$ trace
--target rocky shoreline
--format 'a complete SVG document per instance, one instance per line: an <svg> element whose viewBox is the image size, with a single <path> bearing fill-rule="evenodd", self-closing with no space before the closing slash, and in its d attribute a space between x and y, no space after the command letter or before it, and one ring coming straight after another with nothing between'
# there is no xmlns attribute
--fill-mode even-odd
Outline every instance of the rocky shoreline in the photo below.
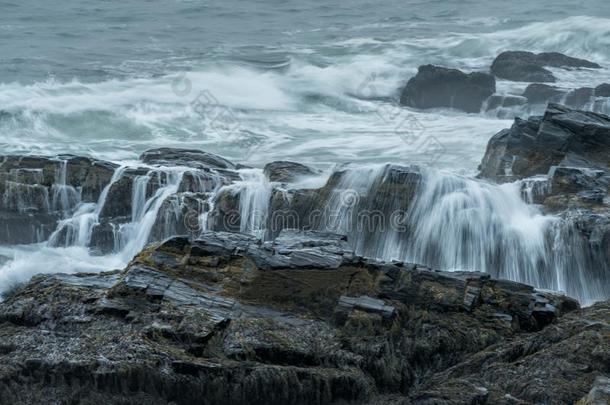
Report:
<svg viewBox="0 0 610 405"><path fill-rule="evenodd" d="M470 113L478 113L482 111L495 114L501 118L509 118L525 114L530 115L542 111L548 103L559 103L572 108L589 110L608 114L610 110L610 83L596 84L592 87L567 88L556 85L557 79L549 68L563 70L586 69L601 69L600 65L594 62L572 57L558 53L545 53L537 54L521 51L506 51L497 56L491 64L489 72L479 72L465 73L459 70L430 65L420 66L418 72L406 85L401 94L400 101L402 105L420 109L439 108L452 108ZM528 84L522 92L497 92L497 80Z"/></svg>
<svg viewBox="0 0 610 405"><path fill-rule="evenodd" d="M408 263L381 263L355 256L342 237L316 232L284 231L274 241L263 243L248 235L208 231L195 241L180 236L146 248L124 270L98 274L38 276L0 303L2 354L0 396L12 403L56 403L203 404L280 404L377 403L408 404L454 403L573 403L588 395L609 371L610 355L608 319L609 301L580 310L577 302L564 296L537 291L527 285L494 279L482 273L440 272Z"/></svg>
<svg viewBox="0 0 610 405"><path fill-rule="evenodd" d="M77 404L471 404L608 403L610 390L610 116L550 103L542 116L515 119L514 125L491 137L476 180L442 174L418 167L389 164L363 168L341 165L326 177L314 168L296 162L278 161L254 170L205 151L164 148L149 150L132 167L80 156L0 156L0 244L46 243L53 247L82 247L97 255L121 255L128 266L100 273L39 275L4 292L0 310L0 402L15 404L48 403ZM402 103L423 108L443 106L450 99L467 111L477 112L495 93L495 77L425 65L403 92ZM519 188L514 206L535 220L552 218L534 254L493 211L483 224L485 238L501 238L508 251L499 251L494 243L463 253L463 245L480 241L477 215L453 223L447 196L457 192L459 209L505 203L507 183ZM496 76L513 80L555 81L547 67L598 68L590 62L555 54L505 53L491 67ZM450 243L433 233L424 238L431 207L443 207L456 238ZM418 263L389 259L388 250L411 258L414 247L423 252ZM427 97L430 80L440 89L437 101ZM593 297L595 305L581 307L578 301ZM440 265L447 256L458 265ZM548 291L565 289L569 296ZM480 255L482 262L464 261Z"/></svg>

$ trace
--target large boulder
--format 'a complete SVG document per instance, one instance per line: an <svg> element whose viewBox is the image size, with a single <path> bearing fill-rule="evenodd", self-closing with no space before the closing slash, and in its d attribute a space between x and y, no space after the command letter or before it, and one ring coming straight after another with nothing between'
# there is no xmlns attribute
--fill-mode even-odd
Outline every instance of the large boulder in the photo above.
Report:
<svg viewBox="0 0 610 405"><path fill-rule="evenodd" d="M174 238L146 249L123 270L98 274L42 275L7 295L0 305L0 373L0 398L11 404L47 403L212 404L246 405L262 404L429 403L430 399L457 400L474 398L480 403L499 403L509 395L526 402L571 403L589 394L596 376L608 368L608 303L579 311L575 300L476 273L440 272L412 264L374 262L357 256L347 248L345 237L326 233L285 231L274 241L263 243L249 235L206 232L197 240ZM540 375L548 376L555 384L538 383ZM469 383L454 382L460 375Z"/></svg>
<svg viewBox="0 0 610 405"><path fill-rule="evenodd" d="M491 65L491 72L499 78L516 81L533 82L555 82L556 80L552 73L543 67L582 68L601 68L599 64L585 60L571 57L555 52L535 54L531 52L519 51L507 51L498 55Z"/></svg>
<svg viewBox="0 0 610 405"><path fill-rule="evenodd" d="M543 117L531 117L526 120L516 118L512 127L501 131L492 137L488 144L485 155L480 166L480 176L498 181L510 181L536 175L547 175L552 166L558 165L569 153L576 154L593 164L607 167L610 160L610 117L603 114L576 110L556 104L549 104Z"/></svg>
<svg viewBox="0 0 610 405"><path fill-rule="evenodd" d="M443 107L453 108L472 113L479 113L485 100L495 92L495 78L487 73L478 72L467 74L455 69L451 69L430 65L419 66L418 74L409 80L401 95L400 103L406 106L423 109Z"/></svg>

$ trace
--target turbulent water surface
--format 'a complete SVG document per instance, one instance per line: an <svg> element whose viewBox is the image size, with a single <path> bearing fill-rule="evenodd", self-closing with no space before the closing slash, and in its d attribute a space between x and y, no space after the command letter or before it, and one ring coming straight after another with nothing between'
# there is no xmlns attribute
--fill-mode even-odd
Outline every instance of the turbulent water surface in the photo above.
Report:
<svg viewBox="0 0 610 405"><path fill-rule="evenodd" d="M605 67L599 70L555 71L561 87L595 86L610 77L610 6L607 1L517 1L501 3L477 0L427 1L216 1L178 0L163 2L126 0L120 3L88 0L63 4L25 0L0 2L0 153L45 154L73 153L108 159L126 166L146 149L163 146L200 148L255 167L276 159L297 160L329 171L338 162L416 164L469 176L475 173L490 136L512 123L491 113L470 114L440 109L423 113L396 106L400 90L421 64L432 63L469 70L487 70L494 57L503 50L557 51L596 61ZM543 234L555 222L519 199L517 187L494 187L444 173L430 180L419 220L414 223L422 243L467 230L471 238L454 238L439 255L432 243L391 248L393 241L384 239L385 252L367 252L380 257L417 260L448 268L490 270L485 266L498 265L506 271L500 275L564 291L568 283L558 271L550 278L535 272L542 262L550 273L559 266L544 247ZM1 287L40 271L98 270L122 266L145 242L158 201L139 201L131 228L122 230L117 255L90 257L86 247L87 228L100 206L80 206L76 222L84 227L68 247L53 247L53 243L24 247L0 247L0 255L12 259L0 269ZM245 171L241 185L253 209L264 203L265 187L259 173ZM506 264L487 260L500 245L522 256ZM500 93L524 87L523 83L498 82ZM253 218L242 225L245 232L260 232ZM573 295L596 298L606 293L574 291ZM453 197L442 199L434 187ZM375 182L374 172L361 181Z"/></svg>

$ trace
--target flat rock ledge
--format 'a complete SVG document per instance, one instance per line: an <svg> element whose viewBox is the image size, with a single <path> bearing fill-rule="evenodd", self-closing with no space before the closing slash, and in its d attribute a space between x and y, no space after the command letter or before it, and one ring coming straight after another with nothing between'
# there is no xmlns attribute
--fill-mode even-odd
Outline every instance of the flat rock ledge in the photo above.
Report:
<svg viewBox="0 0 610 405"><path fill-rule="evenodd" d="M571 403L601 396L610 370L610 301L583 309L572 299L475 272L441 272L413 264L375 262L353 254L342 235L284 230L274 241L262 242L248 235L206 231L196 240L178 236L148 247L124 269L97 274L41 275L8 294L0 305L0 397L5 403L136 404L459 404Z"/></svg>

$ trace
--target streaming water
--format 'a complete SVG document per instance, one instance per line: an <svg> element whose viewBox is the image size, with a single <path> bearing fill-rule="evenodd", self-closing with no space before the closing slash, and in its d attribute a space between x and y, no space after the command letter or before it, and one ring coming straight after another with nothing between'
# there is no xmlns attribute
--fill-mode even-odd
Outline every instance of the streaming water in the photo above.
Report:
<svg viewBox="0 0 610 405"><path fill-rule="evenodd" d="M556 290L564 290L586 302L610 295L606 266L595 247L581 239L571 220L542 215L533 204L546 185L544 178L511 185L496 186L472 179L490 136L511 124L512 116L541 113L542 107L515 107L472 114L446 109L420 111L398 106L400 91L421 64L431 63L467 70L488 70L493 57L504 50L557 51L599 62L603 69L553 70L560 88L594 87L610 78L610 2L597 0L578 3L517 0L500 4L481 0L429 2L414 0L371 3L365 0L316 2L308 1L219 2L177 1L154 5L137 0L126 0L118 4L88 0L72 4L26 0L7 3L0 14L0 38L4 39L0 73L0 154L38 154L58 157L55 183L50 190L34 179L42 172L23 170L10 174L0 201L5 209L25 214L52 211L60 223L47 242L38 229L40 245L0 247L0 283L0 289L40 272L105 270L122 266L148 241L209 226L208 217L224 184L219 178L194 172L196 187L175 195L189 169L151 168L148 174L136 176L131 187L129 218L111 224L110 254L92 256L94 228L107 225L101 215L112 186L123 178L136 157L146 149L163 146L200 148L257 168L273 160L295 160L328 170L340 163L355 162L362 167L346 174L326 204L336 215L325 217L320 229L347 231L355 249L376 258L416 261L440 268L478 270ZM240 169L241 180L229 188L240 196L241 231L264 236L272 187L258 169ZM89 155L122 164L96 202L83 203L80 189L70 186L63 154ZM412 205L407 186L397 193L387 192L388 170L373 162L423 165L421 189ZM499 94L521 94L527 84L498 80ZM396 214L382 231L374 229L377 212ZM350 224L361 211L369 212L369 225L353 228ZM608 100L592 99L586 108L610 112ZM185 227L184 210L196 213ZM17 176L35 178L22 185ZM438 148L428 154L431 141Z"/></svg>

